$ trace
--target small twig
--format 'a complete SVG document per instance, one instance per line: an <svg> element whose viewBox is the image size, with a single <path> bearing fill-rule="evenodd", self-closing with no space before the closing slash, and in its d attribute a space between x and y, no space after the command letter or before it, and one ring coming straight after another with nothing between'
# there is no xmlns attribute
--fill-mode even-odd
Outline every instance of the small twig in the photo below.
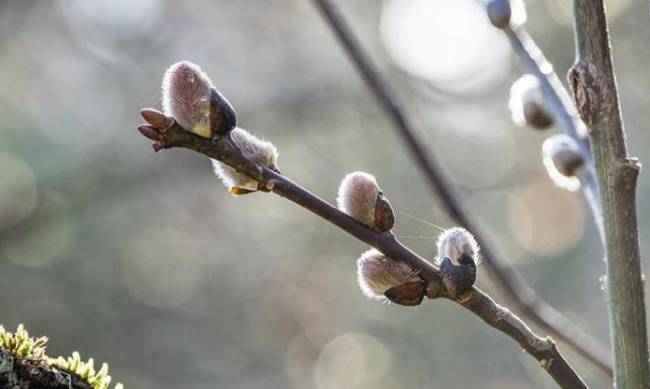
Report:
<svg viewBox="0 0 650 389"><path fill-rule="evenodd" d="M613 68L608 24L603 0L573 0L576 49L576 63L568 74L579 114L589 129L596 170L602 191L607 260L607 287L615 365L615 387L620 388L650 388L650 374L643 276L641 272L636 205L636 193L637 179L641 166L637 160L628 156L615 76Z"/></svg>
<svg viewBox="0 0 650 389"><path fill-rule="evenodd" d="M608 375L613 375L609 355L605 348L540 298L524 282L511 267L499 260L481 233L464 211L450 185L438 165L429 155L420 141L403 113L387 83L382 79L339 12L329 0L313 0L343 46L362 77L382 107L388 114L422 169L433 191L443 202L452 218L472 232L482 249L482 257L492 280L496 283L514 305L528 318L550 334L566 343L573 349Z"/></svg>
<svg viewBox="0 0 650 389"><path fill-rule="evenodd" d="M257 180L260 186L297 204L337 226L351 235L377 249L388 257L409 263L429 285L428 297L439 297L453 300L448 294L441 280L438 268L403 245L389 232L380 233L360 223L297 184L271 169L261 167L242 155L238 148L227 135L213 142L183 130L174 120L169 124L156 128L152 126L141 126L140 131L147 137L156 141L155 146L156 150L178 147L188 148L212 158L216 159ZM458 303L481 318L489 325L509 336L519 343L526 352L538 360L541 365L561 388L588 388L584 382L558 350L552 339L539 337L518 317L507 309L497 304L482 291L474 287L468 296L463 296L463 301Z"/></svg>

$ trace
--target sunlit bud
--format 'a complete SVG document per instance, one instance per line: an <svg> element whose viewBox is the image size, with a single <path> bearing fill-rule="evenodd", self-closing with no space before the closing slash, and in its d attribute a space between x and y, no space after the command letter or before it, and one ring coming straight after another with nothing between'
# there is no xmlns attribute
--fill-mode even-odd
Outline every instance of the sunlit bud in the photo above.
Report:
<svg viewBox="0 0 650 389"><path fill-rule="evenodd" d="M210 128L210 93L213 86L211 81L198 65L184 61L173 64L168 68L163 78L162 89L162 104L164 113L175 118L181 127L189 131L206 138L211 138L213 134Z"/></svg>
<svg viewBox="0 0 650 389"><path fill-rule="evenodd" d="M237 127L230 132L231 139L239 148L244 156L254 161L263 167L272 168L276 166L278 155L277 149L272 143L258 138L245 130ZM233 168L219 161L211 159L215 173L229 190L232 195L239 195L257 191L259 182L243 174L239 173Z"/></svg>
<svg viewBox="0 0 650 389"><path fill-rule="evenodd" d="M424 281L418 277L416 272L406 263L388 258L375 249L370 249L362 254L357 263L357 272L359 285L363 293L366 297L380 301L392 301L399 304L410 306L420 304L423 298L425 290Z"/></svg>
<svg viewBox="0 0 650 389"><path fill-rule="evenodd" d="M471 233L464 229L459 227L455 227L446 230L439 235L437 245L438 251L437 262L440 266L442 279L444 285L448 292L454 297L458 297L470 290L476 279L477 265L480 260L479 246Z"/></svg>
<svg viewBox="0 0 650 389"><path fill-rule="evenodd" d="M542 146L543 163L552 181L559 187L572 191L579 189L580 182L576 175L577 170L584 164L584 159L580 153L578 145L574 139L564 134L555 134L545 140Z"/></svg>
<svg viewBox="0 0 650 389"><path fill-rule="evenodd" d="M465 254L471 257L476 263L480 262L480 249L475 239L472 234L463 228L459 227L454 227L444 231L439 235L437 243L438 255L438 262L440 265L442 258L446 257L450 259L454 265L459 265L461 254Z"/></svg>
<svg viewBox="0 0 650 389"><path fill-rule="evenodd" d="M370 227L380 231L387 231L391 229L394 223L394 216L392 208L390 204L381 191L374 176L364 172L354 172L345 176L340 185L338 190L337 205L340 210L362 223Z"/></svg>
<svg viewBox="0 0 650 389"><path fill-rule="evenodd" d="M232 105L213 86L211 81L198 65L186 61L173 64L166 72L163 78L162 89L162 104L164 113L175 118L179 125L188 131L205 138L211 138L217 135L222 135L233 129L236 125L236 116Z"/></svg>
<svg viewBox="0 0 650 389"><path fill-rule="evenodd" d="M544 107L543 96L538 79L534 76L527 73L514 82L510 90L510 95L509 106L513 120L517 125L522 126L528 125L534 128L542 129L547 128L552 125L553 121L552 117Z"/></svg>
<svg viewBox="0 0 650 389"><path fill-rule="evenodd" d="M347 174L341 182L338 190L337 205L340 210L358 221L371 227L374 227L375 211L376 204L380 191L379 186L374 176L364 172L355 172Z"/></svg>

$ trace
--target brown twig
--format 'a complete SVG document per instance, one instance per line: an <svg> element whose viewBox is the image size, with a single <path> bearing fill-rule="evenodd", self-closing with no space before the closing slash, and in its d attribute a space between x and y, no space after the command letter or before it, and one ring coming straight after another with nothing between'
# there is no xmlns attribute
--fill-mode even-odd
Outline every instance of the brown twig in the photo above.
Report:
<svg viewBox="0 0 650 389"><path fill-rule="evenodd" d="M388 114L414 156L420 167L424 172L430 186L435 193L443 202L452 218L472 232L482 249L482 256L490 277L500 288L519 311L545 331L564 342L586 359L608 375L613 375L608 353L600 343L586 334L560 313L541 299L536 294L509 265L505 264L493 251L477 227L466 214L451 186L434 159L431 158L402 111L387 83L382 79L339 12L329 0L313 0L334 32L362 77L382 107Z"/></svg>
<svg viewBox="0 0 650 389"><path fill-rule="evenodd" d="M218 138L215 143L185 131L172 119L165 123L150 119L152 110L144 110L143 115L150 122L155 121L157 126L145 125L139 127L142 134L155 141L154 150L160 150L175 147L187 148L218 160L255 179L260 183L260 187L277 194L297 204L337 226L347 233L377 249L390 258L403 261L418 271L420 275L429 285L429 298L443 297L454 301L448 294L441 280L438 268L403 245L389 232L378 232L358 222L325 201L273 170L256 165L253 161L244 157L228 135ZM558 350L552 339L539 337L518 317L507 309L497 304L482 291L474 287L468 296L463 296L462 302L455 301L478 316L489 325L514 339L529 354L538 360L541 365L561 388L588 388L584 382Z"/></svg>
<svg viewBox="0 0 650 389"><path fill-rule="evenodd" d="M588 127L596 170L602 193L607 259L607 287L615 365L615 384L617 388L650 388L650 373L643 278L641 271L636 208L636 184L641 165L637 160L628 156L625 140L625 134L618 96L618 90L612 60L608 24L603 0L573 0L577 62L569 72L569 79L580 116Z"/></svg>

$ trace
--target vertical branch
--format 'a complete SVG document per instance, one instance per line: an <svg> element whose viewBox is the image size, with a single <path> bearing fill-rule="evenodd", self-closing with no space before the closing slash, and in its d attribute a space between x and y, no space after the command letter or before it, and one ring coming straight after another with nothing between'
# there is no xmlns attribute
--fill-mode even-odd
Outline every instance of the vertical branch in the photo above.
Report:
<svg viewBox="0 0 650 389"><path fill-rule="evenodd" d="M607 285L612 337L615 359L615 383L618 388L650 388L650 373L643 283L641 271L636 212L636 183L640 168L638 161L627 155L624 130L619 103L617 85L613 68L608 27L603 0L573 0L577 62L568 74L579 114L590 130L591 143L597 175L601 186L606 238L607 264Z"/></svg>
<svg viewBox="0 0 650 389"><path fill-rule="evenodd" d="M329 25L380 105L386 111L399 133L404 139L419 166L423 171L431 189L442 201L453 219L473 233L482 250L482 257L487 268L489 276L519 311L545 331L564 342L607 375L613 375L608 353L600 344L540 298L535 293L512 268L498 258L487 241L465 212L447 179L436 162L425 149L394 97L394 93L380 75L339 12L330 0L314 0L324 19Z"/></svg>

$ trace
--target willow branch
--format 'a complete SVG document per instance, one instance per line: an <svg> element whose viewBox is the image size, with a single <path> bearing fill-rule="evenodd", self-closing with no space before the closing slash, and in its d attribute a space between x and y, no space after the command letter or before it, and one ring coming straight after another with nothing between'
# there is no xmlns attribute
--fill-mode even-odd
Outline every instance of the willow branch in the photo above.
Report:
<svg viewBox="0 0 650 389"><path fill-rule="evenodd" d="M550 64L527 31L521 26L515 29L508 27L503 28L505 34L508 38L514 51L531 74L535 76L539 82L544 99L544 106L564 133L574 139L578 145L579 151L583 158L584 164L577 173L586 200L590 208L602 242L604 247L604 229L600 193L589 143L584 125L580 119L569 95Z"/></svg>
<svg viewBox="0 0 650 389"><path fill-rule="evenodd" d="M447 292L442 282L438 268L403 245L389 232L378 232L355 220L328 203L277 172L260 166L243 156L228 135L218 138L215 143L185 131L174 120L171 125L161 130L156 134L151 133L154 129L150 127L148 137L157 139L156 149L179 147L190 149L220 161L234 168L239 172L257 180L261 189L272 192L285 198L328 221L354 237L377 249L390 258L406 262L428 283L428 297L433 298L445 298L456 302L475 314L492 327L511 337L529 354L535 358L561 388L588 388L566 359L560 353L552 339L539 337L518 317L507 309L497 304L487 295L475 286L461 301L454 300Z"/></svg>
<svg viewBox="0 0 650 389"><path fill-rule="evenodd" d="M398 104L389 86L381 77L338 11L329 0L314 0L323 17L332 29L369 88L388 115L414 156L418 164L423 171L431 189L443 202L452 218L472 232L482 249L482 256L490 277L516 308L539 327L553 336L563 341L583 357L608 375L613 375L608 353L605 348L540 298L536 294L509 265L500 260L479 230L462 208L457 196L435 160L431 158Z"/></svg>
<svg viewBox="0 0 650 389"><path fill-rule="evenodd" d="M573 0L577 62L568 74L580 116L588 127L597 175L602 191L607 261L607 283L611 333L614 352L615 382L617 388L650 388L650 374L643 281L641 272L636 209L636 185L641 165L637 160L628 156L615 76L612 60L609 32L603 0Z"/></svg>

